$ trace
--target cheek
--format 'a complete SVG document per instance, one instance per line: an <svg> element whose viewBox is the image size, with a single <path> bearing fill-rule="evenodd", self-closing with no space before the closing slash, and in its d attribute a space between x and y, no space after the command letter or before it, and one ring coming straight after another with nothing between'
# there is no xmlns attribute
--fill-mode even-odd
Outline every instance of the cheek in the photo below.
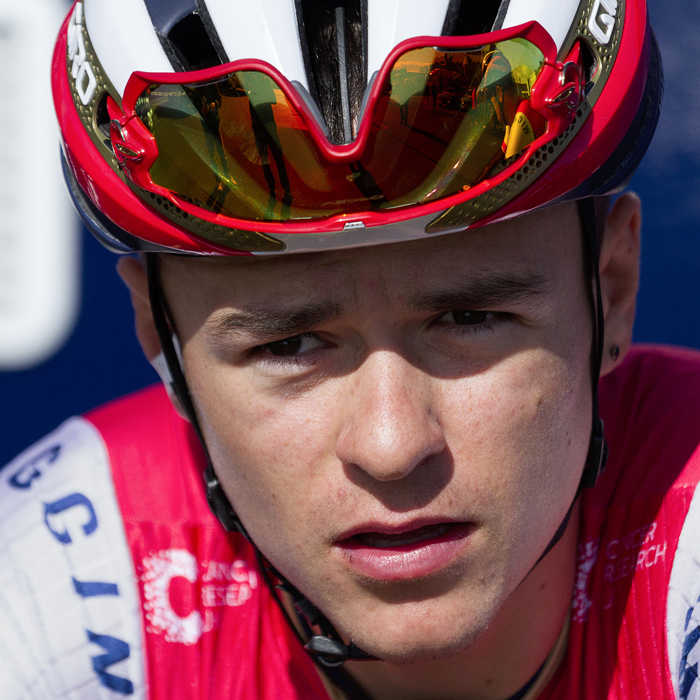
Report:
<svg viewBox="0 0 700 700"><path fill-rule="evenodd" d="M322 397L315 395L313 401L302 398L295 400L274 399L259 391L254 391L247 386L245 379L223 371L220 377L206 375L205 383L192 381L206 442L219 478L236 511L261 549L271 558L305 539L302 532L312 526L316 511L322 508L330 485L323 480L329 473L333 442L333 422L331 412Z"/></svg>
<svg viewBox="0 0 700 700"><path fill-rule="evenodd" d="M446 396L446 403L450 406L449 441L457 464L468 465L456 474L463 489L468 490L487 510L498 509L501 529L513 530L537 519L550 524L562 516L574 495L587 452L591 417L590 380L586 359L564 358L543 349L532 349L507 358L484 374L470 379L461 390L458 385Z"/></svg>

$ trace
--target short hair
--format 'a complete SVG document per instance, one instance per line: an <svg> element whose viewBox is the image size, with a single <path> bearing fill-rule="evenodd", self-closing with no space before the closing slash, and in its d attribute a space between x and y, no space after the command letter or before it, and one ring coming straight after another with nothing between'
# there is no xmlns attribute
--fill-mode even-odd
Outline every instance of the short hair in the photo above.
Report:
<svg viewBox="0 0 700 700"><path fill-rule="evenodd" d="M594 204L595 220L598 248L600 252L605 236L606 221L610 210L612 199L611 195L593 196Z"/></svg>

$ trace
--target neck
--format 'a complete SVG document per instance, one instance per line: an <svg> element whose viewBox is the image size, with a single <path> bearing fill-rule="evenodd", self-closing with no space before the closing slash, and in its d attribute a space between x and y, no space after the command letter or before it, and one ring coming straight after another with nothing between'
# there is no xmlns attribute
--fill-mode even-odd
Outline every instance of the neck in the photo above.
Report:
<svg viewBox="0 0 700 700"><path fill-rule="evenodd" d="M469 647L448 658L427 660L405 664L391 664L379 661L347 662L346 669L367 691L370 697L381 700L506 700L516 694L543 668L542 675L552 676L563 652L575 572L579 508L577 504L564 534L556 546L542 559L508 598L486 631ZM536 698L549 678L538 678L524 698Z"/></svg>

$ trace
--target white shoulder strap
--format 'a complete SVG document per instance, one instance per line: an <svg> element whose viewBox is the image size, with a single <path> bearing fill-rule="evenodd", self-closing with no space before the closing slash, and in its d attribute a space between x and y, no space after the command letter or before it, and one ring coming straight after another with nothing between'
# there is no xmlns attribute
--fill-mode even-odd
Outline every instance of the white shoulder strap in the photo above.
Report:
<svg viewBox="0 0 700 700"><path fill-rule="evenodd" d="M107 450L95 428L83 418L72 418L0 471L0 674L3 700L55 700L81 697L101 699L146 698L139 601L133 565L112 480Z"/></svg>
<svg viewBox="0 0 700 700"><path fill-rule="evenodd" d="M676 697L680 700L700 700L700 681L698 677L698 668L700 657L700 488L696 488L694 496L682 530L675 556L669 585L667 611L668 652L670 671Z"/></svg>

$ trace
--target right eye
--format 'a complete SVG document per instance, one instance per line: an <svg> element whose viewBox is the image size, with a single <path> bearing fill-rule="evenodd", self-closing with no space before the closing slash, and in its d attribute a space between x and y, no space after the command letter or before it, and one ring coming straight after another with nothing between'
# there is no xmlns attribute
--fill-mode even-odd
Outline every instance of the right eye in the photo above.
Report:
<svg viewBox="0 0 700 700"><path fill-rule="evenodd" d="M322 346L323 342L316 336L312 334L303 334L265 344L259 347L259 351L278 357L290 357L314 350Z"/></svg>
<svg viewBox="0 0 700 700"><path fill-rule="evenodd" d="M454 323L458 325L469 326L475 326L483 324L487 322L493 318L494 314L486 311L460 310L455 310L445 313L441 320Z"/></svg>

